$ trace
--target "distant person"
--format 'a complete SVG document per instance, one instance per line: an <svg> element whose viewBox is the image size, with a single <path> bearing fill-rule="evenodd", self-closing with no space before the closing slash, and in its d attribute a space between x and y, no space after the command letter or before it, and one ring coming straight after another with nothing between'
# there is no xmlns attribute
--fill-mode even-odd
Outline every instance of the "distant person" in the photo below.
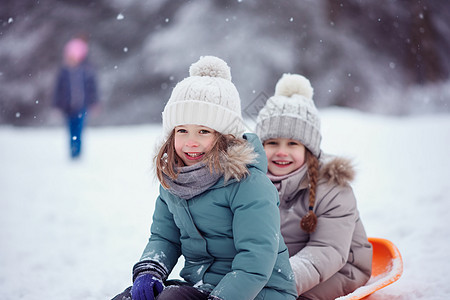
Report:
<svg viewBox="0 0 450 300"><path fill-rule="evenodd" d="M354 176L354 170L349 160L324 154L320 149L321 137L319 115L312 99L313 90L308 79L298 74L286 74L277 82L275 96L271 97L260 111L257 120L256 132L263 144L268 161L268 176L278 190L280 198L281 233L289 250L290 260L296 279L297 291L300 295L298 299L334 299L347 294L366 283L371 275L372 257L372 247L368 239L357 208L357 203L350 184Z"/></svg>
<svg viewBox="0 0 450 300"><path fill-rule="evenodd" d="M96 76L93 67L88 61L88 44L85 38L78 37L72 39L65 45L63 55L63 65L57 78L56 87L54 97L54 105L62 111L67 121L70 135L70 154L73 159L77 158L81 155L82 134L85 118L89 109L98 102L96 80Z"/></svg>
<svg viewBox="0 0 450 300"><path fill-rule="evenodd" d="M190 75L175 86L162 114L165 140L155 159L157 177L161 183L154 211L150 237L140 260L133 268L133 285L113 299L118 300L173 300L177 299L204 300L251 300L255 299L282 300L295 300L296 294L294 278L289 261L287 248L281 237L277 190L266 176L267 162L262 144L254 134L243 134L244 131L239 94L231 80L230 69L223 60L212 56L206 56L190 66ZM186 262L180 274L184 281L167 279L182 254Z"/></svg>

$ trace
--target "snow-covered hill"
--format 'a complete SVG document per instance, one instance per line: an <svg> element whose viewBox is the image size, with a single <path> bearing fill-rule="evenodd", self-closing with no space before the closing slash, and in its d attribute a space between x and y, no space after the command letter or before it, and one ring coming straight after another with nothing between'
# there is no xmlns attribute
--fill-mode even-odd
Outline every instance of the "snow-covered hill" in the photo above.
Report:
<svg viewBox="0 0 450 300"><path fill-rule="evenodd" d="M147 240L154 202L157 195L157 184L152 175L151 162L155 139L159 136L160 126L146 126L87 128L84 155L80 161L69 160L66 132L63 128L30 128L0 127L0 282L0 299L5 300L20 299L31 300L54 299L110 299L131 283L131 267L138 260ZM397 118L367 114L349 110L327 109L322 112L323 150L353 158L359 173L354 185L361 215L368 235L388 238L398 246L404 259L404 272L399 281L372 296L371 300L392 299L448 299L450 295L447 272L450 268L448 257L450 229L447 222L450 218L450 160L447 153L450 148L450 115L438 115L402 118ZM172 277L179 276L176 270Z"/></svg>

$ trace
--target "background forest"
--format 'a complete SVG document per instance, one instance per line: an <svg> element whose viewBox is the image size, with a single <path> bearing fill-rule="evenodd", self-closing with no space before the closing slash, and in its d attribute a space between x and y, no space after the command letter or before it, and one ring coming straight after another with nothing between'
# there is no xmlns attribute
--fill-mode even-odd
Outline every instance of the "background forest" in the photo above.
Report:
<svg viewBox="0 0 450 300"><path fill-rule="evenodd" d="M350 107L367 112L399 115L425 113L450 112L450 85L449 81L450 59L450 5L448 1L432 0L382 0L378 1L344 0L297 1L217 0L178 1L160 0L143 1L131 0L39 0L27 1L3 0L0 9L0 124L29 125L53 125L55 121L51 106L56 75L61 62L62 47L72 36L81 33L87 34L90 41L90 59L96 66L102 104L99 114L89 122L94 125L116 125L160 122L160 114L174 84L188 75L188 66L202 55L216 55L227 61L231 68L233 80L241 94L245 116L251 118L256 113L255 104L273 94L275 84L282 73L299 73L309 77L315 90L315 101L319 107L336 106Z"/></svg>

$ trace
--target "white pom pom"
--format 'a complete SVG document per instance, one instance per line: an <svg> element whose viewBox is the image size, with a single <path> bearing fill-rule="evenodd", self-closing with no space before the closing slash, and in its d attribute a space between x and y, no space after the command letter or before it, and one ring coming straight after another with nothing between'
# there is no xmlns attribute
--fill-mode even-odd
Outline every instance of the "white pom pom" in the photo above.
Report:
<svg viewBox="0 0 450 300"><path fill-rule="evenodd" d="M311 100L313 96L313 89L311 85L309 80L303 76L296 74L284 74L277 83L275 89L275 95L290 97L295 94L303 96Z"/></svg>
<svg viewBox="0 0 450 300"><path fill-rule="evenodd" d="M200 76L217 77L225 79L231 81L231 74L230 69L225 61L217 57L213 56L203 56L195 63L190 66L189 72L190 76Z"/></svg>

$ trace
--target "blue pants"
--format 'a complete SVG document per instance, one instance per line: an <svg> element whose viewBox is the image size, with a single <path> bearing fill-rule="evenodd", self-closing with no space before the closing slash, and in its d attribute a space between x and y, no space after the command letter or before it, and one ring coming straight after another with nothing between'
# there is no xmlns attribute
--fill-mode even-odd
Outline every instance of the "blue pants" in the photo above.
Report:
<svg viewBox="0 0 450 300"><path fill-rule="evenodd" d="M70 138L70 146L71 156L72 158L76 158L80 156L81 152L82 136L82 132L84 125L85 112L80 112L79 114L71 116L69 116L68 122Z"/></svg>

